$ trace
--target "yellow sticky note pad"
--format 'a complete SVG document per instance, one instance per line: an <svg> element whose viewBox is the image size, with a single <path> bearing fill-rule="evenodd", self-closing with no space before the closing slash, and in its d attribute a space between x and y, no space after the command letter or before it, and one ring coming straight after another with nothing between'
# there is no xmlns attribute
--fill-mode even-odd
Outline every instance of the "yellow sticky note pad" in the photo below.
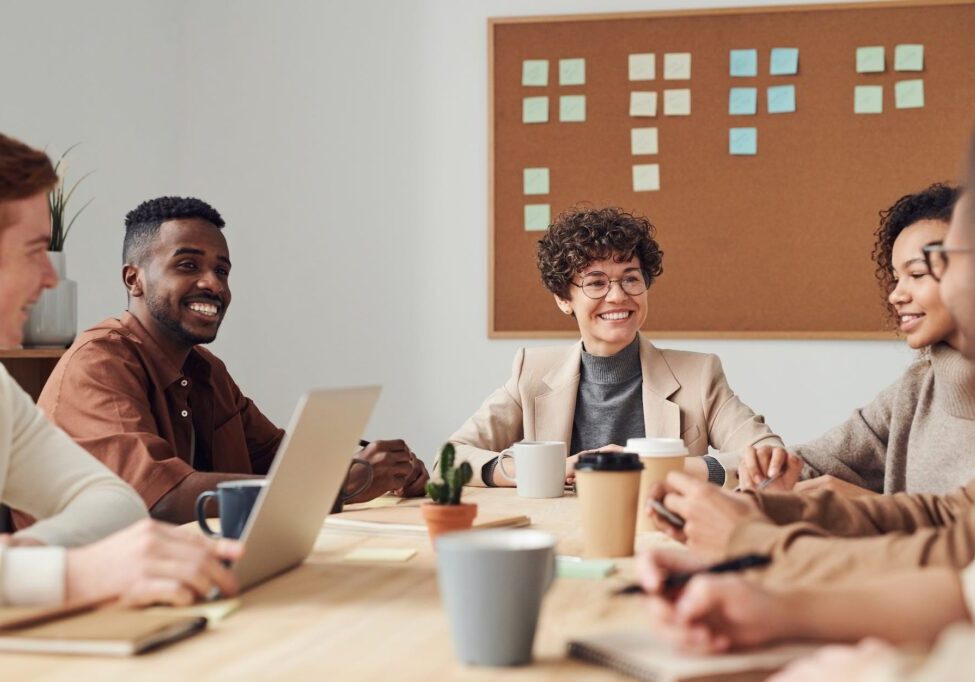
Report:
<svg viewBox="0 0 975 682"><path fill-rule="evenodd" d="M366 562L389 563L398 563L408 561L416 555L417 550L413 549L398 548L359 548L346 553L341 559L346 562Z"/></svg>

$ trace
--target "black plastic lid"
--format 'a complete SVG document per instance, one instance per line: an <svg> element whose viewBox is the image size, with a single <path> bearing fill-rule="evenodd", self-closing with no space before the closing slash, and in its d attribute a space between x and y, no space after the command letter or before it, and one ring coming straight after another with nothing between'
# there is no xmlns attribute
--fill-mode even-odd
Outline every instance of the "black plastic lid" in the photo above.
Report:
<svg viewBox="0 0 975 682"><path fill-rule="evenodd" d="M612 451L600 451L581 455L575 465L575 471L638 471L644 468L638 454Z"/></svg>

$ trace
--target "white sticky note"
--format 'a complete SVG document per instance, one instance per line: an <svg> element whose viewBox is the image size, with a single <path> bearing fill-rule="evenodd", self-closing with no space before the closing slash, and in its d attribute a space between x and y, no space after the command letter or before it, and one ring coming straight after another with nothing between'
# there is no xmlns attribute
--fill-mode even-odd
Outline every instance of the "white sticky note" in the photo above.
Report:
<svg viewBox="0 0 975 682"><path fill-rule="evenodd" d="M551 213L549 204L529 204L524 206L524 229L527 231L546 231L551 221L550 219Z"/></svg>
<svg viewBox="0 0 975 682"><path fill-rule="evenodd" d="M657 114L657 92L630 92L630 106L629 110L630 116L637 117L655 117Z"/></svg>
<svg viewBox="0 0 975 682"><path fill-rule="evenodd" d="M858 47L856 51L856 71L859 73L881 73L885 71L885 48L882 46L868 46L866 47Z"/></svg>
<svg viewBox="0 0 975 682"><path fill-rule="evenodd" d="M364 562L397 563L407 561L417 554L417 549L397 548L357 548L348 552L342 557L343 561L350 562Z"/></svg>
<svg viewBox="0 0 975 682"><path fill-rule="evenodd" d="M895 84L895 108L899 109L924 108L924 81L921 79L910 80L900 81Z"/></svg>
<svg viewBox="0 0 975 682"><path fill-rule="evenodd" d="M655 80L655 54L651 53L643 54L630 54L628 66L629 68L629 81L650 81Z"/></svg>
<svg viewBox="0 0 975 682"><path fill-rule="evenodd" d="M548 60L523 60L522 81L522 86L533 87L543 87L548 85L548 76L549 64Z"/></svg>
<svg viewBox="0 0 975 682"><path fill-rule="evenodd" d="M564 95L560 97L560 111L559 120L562 122L585 122L586 118L586 97L583 95Z"/></svg>
<svg viewBox="0 0 975 682"><path fill-rule="evenodd" d="M542 195L549 194L550 188L549 168L525 168L523 171L523 193L526 195Z"/></svg>
<svg viewBox="0 0 975 682"><path fill-rule="evenodd" d="M660 190L659 164L642 164L633 166L633 189L635 192L646 191L656 191Z"/></svg>
<svg viewBox="0 0 975 682"><path fill-rule="evenodd" d="M548 97L527 97L523 99L523 123L529 124L532 123L544 123L548 121Z"/></svg>
<svg viewBox="0 0 975 682"><path fill-rule="evenodd" d="M666 53L664 57L664 80L689 80L691 77L691 53Z"/></svg>
<svg viewBox="0 0 975 682"><path fill-rule="evenodd" d="M664 103L663 112L665 116L689 116L691 113L691 91L688 89L677 89L673 90L665 90L663 94Z"/></svg>
<svg viewBox="0 0 975 682"><path fill-rule="evenodd" d="M855 86L854 99L854 113L859 114L881 114L883 111L883 86Z"/></svg>
<svg viewBox="0 0 975 682"><path fill-rule="evenodd" d="M559 84L563 86L580 85L585 85L585 59L581 58L559 59Z"/></svg>
<svg viewBox="0 0 975 682"><path fill-rule="evenodd" d="M638 128L631 129L631 151L632 155L653 155L658 154L658 129L654 127Z"/></svg>
<svg viewBox="0 0 975 682"><path fill-rule="evenodd" d="M918 44L900 44L895 47L895 62L894 69L897 71L923 71L924 66L924 45Z"/></svg>

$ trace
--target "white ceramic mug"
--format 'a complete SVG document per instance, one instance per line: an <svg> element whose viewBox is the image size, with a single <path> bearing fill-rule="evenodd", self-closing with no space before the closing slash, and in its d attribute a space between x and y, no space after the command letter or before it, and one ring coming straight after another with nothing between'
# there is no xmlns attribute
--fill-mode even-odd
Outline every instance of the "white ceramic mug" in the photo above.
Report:
<svg viewBox="0 0 975 682"><path fill-rule="evenodd" d="M519 496L529 498L554 498L563 496L565 479L566 451L566 443L557 441L522 441L501 452L497 460L497 468L504 477L515 482ZM509 473L505 468L506 459L514 459L516 470L514 474Z"/></svg>
<svg viewBox="0 0 975 682"><path fill-rule="evenodd" d="M650 488L656 483L663 482L670 471L683 471L684 461L689 454L682 440L678 438L630 438L627 442L626 451L638 454L644 466L641 478L637 520L637 533L655 530L654 525L645 509L649 495Z"/></svg>

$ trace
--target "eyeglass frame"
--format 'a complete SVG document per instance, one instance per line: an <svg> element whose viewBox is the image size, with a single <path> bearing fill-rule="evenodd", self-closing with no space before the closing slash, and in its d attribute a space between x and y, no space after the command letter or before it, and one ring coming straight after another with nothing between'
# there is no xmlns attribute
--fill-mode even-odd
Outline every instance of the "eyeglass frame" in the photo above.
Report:
<svg viewBox="0 0 975 682"><path fill-rule="evenodd" d="M928 273L936 282L940 282L941 278L948 267L949 263L949 254L954 253L970 253L975 249L968 247L945 247L942 241L936 241L925 245L921 248L925 264ZM932 261L932 253L937 253L941 254L943 265L940 275L935 273Z"/></svg>
<svg viewBox="0 0 975 682"><path fill-rule="evenodd" d="M623 279L611 279L606 273L598 272L587 273L583 278L594 275L603 275L608 279L606 292L602 296L596 297L590 296L585 290L585 284L578 284L570 279L569 284L582 289L582 293L591 300L601 300L606 298L611 291L614 283L618 284L622 292L628 296L638 296L646 292L649 288L648 278L647 274L644 270L640 269L639 271L645 288L640 292L633 294L627 292L622 283Z"/></svg>

